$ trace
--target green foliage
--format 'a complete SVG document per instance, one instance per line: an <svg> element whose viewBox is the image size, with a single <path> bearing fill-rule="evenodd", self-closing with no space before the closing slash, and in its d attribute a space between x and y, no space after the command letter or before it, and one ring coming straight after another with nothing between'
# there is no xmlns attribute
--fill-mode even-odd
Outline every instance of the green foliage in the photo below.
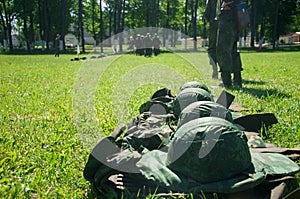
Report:
<svg viewBox="0 0 300 199"><path fill-rule="evenodd" d="M198 81L203 82L211 88L216 98L222 89L212 87L220 82L211 79L211 68L208 64L207 53L192 53L173 54L165 53L156 57L148 58L131 55L124 55L108 57L103 59L77 62L69 61L72 55L63 55L55 60L53 55L34 56L26 55L0 55L0 152L0 198L93 198L89 184L82 178L82 171L89 153L89 149L78 135L78 127L75 120L76 116L74 108L76 92L80 91L78 85L83 85L85 81L78 79L93 80L95 84L91 91L95 93L92 108L87 110L95 110L96 124L100 126L101 131L96 132L101 137L109 134L122 119L128 123L132 117L137 116L139 105L149 99L155 90L165 86L169 76L173 84L169 84L173 94L177 93L180 85L187 81ZM242 52L244 86L243 90L230 90L236 96L235 100L250 110L246 113L263 112L274 112L280 123L269 130L265 139L283 147L299 147L300 137L300 103L299 78L300 74L298 67L300 52L271 52L262 53ZM158 73L154 83L151 77L151 70ZM159 73L154 66L160 67Z"/></svg>

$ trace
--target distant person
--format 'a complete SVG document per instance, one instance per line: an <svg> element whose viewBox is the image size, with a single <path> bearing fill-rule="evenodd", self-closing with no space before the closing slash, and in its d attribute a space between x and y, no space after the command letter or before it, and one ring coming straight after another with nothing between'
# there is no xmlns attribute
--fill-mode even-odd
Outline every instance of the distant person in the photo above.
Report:
<svg viewBox="0 0 300 199"><path fill-rule="evenodd" d="M155 33L153 40L154 54L156 57L159 53L160 55L160 50L161 42L157 34Z"/></svg>
<svg viewBox="0 0 300 199"><path fill-rule="evenodd" d="M139 55L142 55L140 56L145 55L146 50L145 45L145 36L143 35L141 35L141 42Z"/></svg>
<svg viewBox="0 0 300 199"><path fill-rule="evenodd" d="M61 38L60 34L57 34L55 40L55 57L59 57L60 53L60 38Z"/></svg>
<svg viewBox="0 0 300 199"><path fill-rule="evenodd" d="M150 33L147 33L147 34L144 39L145 50L144 54L145 52L145 57L151 57L152 55L152 48L153 44L152 41L153 43Z"/></svg>
<svg viewBox="0 0 300 199"><path fill-rule="evenodd" d="M114 36L113 43L113 50L114 54L117 54L118 52L118 48L117 47L118 43L117 36Z"/></svg>
<svg viewBox="0 0 300 199"><path fill-rule="evenodd" d="M135 40L136 55L142 56L143 54L144 56L144 50L145 52L144 45L144 36L139 34L138 34L136 39Z"/></svg>
<svg viewBox="0 0 300 199"><path fill-rule="evenodd" d="M238 87L242 87L242 76L241 78L242 65L240 55L237 49L237 43L239 35L239 29L237 25L236 13L234 8L236 4L240 2L240 0L217 0L216 13L216 17L218 21L217 46L216 54L217 56L217 61L220 68L222 83L225 88L231 88L232 84L231 73L233 73L233 85Z"/></svg>
<svg viewBox="0 0 300 199"><path fill-rule="evenodd" d="M136 55L140 55L141 47L141 38L140 34L137 34L137 35L134 42L135 48L135 53Z"/></svg>
<svg viewBox="0 0 300 199"><path fill-rule="evenodd" d="M134 40L132 36L130 36L128 44L128 50L133 50L134 48Z"/></svg>
<svg viewBox="0 0 300 199"><path fill-rule="evenodd" d="M209 24L209 31L208 38L209 42L208 49L208 54L210 63L212 66L212 70L213 70L212 74L212 78L214 79L218 79L218 71L216 55L216 47L217 39L218 23L216 19L216 4L217 0L207 0L206 3L205 14L204 12L205 17Z"/></svg>

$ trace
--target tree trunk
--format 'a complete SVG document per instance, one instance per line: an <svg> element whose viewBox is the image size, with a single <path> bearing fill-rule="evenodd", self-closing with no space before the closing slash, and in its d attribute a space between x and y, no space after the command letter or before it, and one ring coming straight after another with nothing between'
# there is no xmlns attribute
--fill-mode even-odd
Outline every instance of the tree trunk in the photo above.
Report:
<svg viewBox="0 0 300 199"><path fill-rule="evenodd" d="M34 29L34 19L33 14L30 14L30 19L29 17L30 23L30 39L29 37L30 41L30 49L34 49L35 36Z"/></svg>
<svg viewBox="0 0 300 199"><path fill-rule="evenodd" d="M103 16L102 4L102 0L100 0L100 46L101 54L103 54L103 43L104 31Z"/></svg>
<svg viewBox="0 0 300 199"><path fill-rule="evenodd" d="M110 6L109 15L109 39L108 43L109 41L109 46L111 46L111 40L113 28L113 23L112 25L113 21L113 12L111 7Z"/></svg>
<svg viewBox="0 0 300 199"><path fill-rule="evenodd" d="M3 39L4 41L3 40L4 50L8 49L7 48L7 28L4 18L2 14L0 14L1 18L1 20L3 28Z"/></svg>
<svg viewBox="0 0 300 199"><path fill-rule="evenodd" d="M119 41L119 51L122 52L123 50L123 40L122 29L121 24L122 20L121 19L123 7L122 4L123 1L122 0L118 0L118 25Z"/></svg>
<svg viewBox="0 0 300 199"><path fill-rule="evenodd" d="M155 0L153 0L154 9L153 14L154 12L153 23L154 27L157 27L157 16L158 12L157 14L158 9L157 11L158 7L157 6L157 1Z"/></svg>
<svg viewBox="0 0 300 199"><path fill-rule="evenodd" d="M251 5L252 5L251 16L251 38L250 45L253 49L255 47L255 43L256 27L256 17L257 9L256 0L252 0Z"/></svg>
<svg viewBox="0 0 300 199"><path fill-rule="evenodd" d="M48 10L48 6L47 1L44 0L43 4L44 22L44 39L46 42L46 49L49 50L49 40L50 32L49 27L50 23L49 25L48 12L49 14Z"/></svg>
<svg viewBox="0 0 300 199"><path fill-rule="evenodd" d="M95 10L96 4L96 0L92 0L91 2L92 6L92 29L93 38L96 42L97 39L95 26L96 16ZM102 8L101 9L102 5L101 0L99 1L100 3L100 7L99 11L101 12ZM101 24L101 20L100 18L100 22ZM101 19L101 16L100 17Z"/></svg>
<svg viewBox="0 0 300 199"><path fill-rule="evenodd" d="M117 8L118 0L114 1L113 18L114 22L113 23L113 27L114 35L117 34Z"/></svg>
<svg viewBox="0 0 300 199"><path fill-rule="evenodd" d="M7 25L8 27L8 31L9 43L9 47L10 51L11 51L15 50L13 49L12 34L12 28L11 21L9 18L9 21Z"/></svg>
<svg viewBox="0 0 300 199"><path fill-rule="evenodd" d="M279 10L280 0L277 0L276 2L276 6L275 19L274 23L273 36L273 42L272 40L273 50L277 49L276 48L276 42L278 38L277 34L278 26L278 18Z"/></svg>
<svg viewBox="0 0 300 199"><path fill-rule="evenodd" d="M65 38L67 27L66 28L67 23L66 14L64 14L67 9L67 7L64 0L62 1L61 2L61 28L60 32L61 36L60 39L62 42L63 43L62 48L61 50L65 51L66 50L65 47Z"/></svg>
<svg viewBox="0 0 300 199"><path fill-rule="evenodd" d="M185 35L184 34L185 42L185 50L187 50L187 42L188 28L188 0L185 0L185 9L184 14L185 12L184 28L184 33Z"/></svg>
<svg viewBox="0 0 300 199"><path fill-rule="evenodd" d="M28 38L28 36L27 23L26 16L23 20L24 31L22 32L24 32L25 40L25 46L26 44L25 49L26 51L30 50L30 48Z"/></svg>
<svg viewBox="0 0 300 199"><path fill-rule="evenodd" d="M195 52L197 49L197 23L196 25L197 19L197 12L198 8L199 0L195 0L194 11L193 18L192 23L193 21L193 33L194 47Z"/></svg>
<svg viewBox="0 0 300 199"><path fill-rule="evenodd" d="M2 0L3 7L5 15L6 26L7 28L7 32L9 43L9 50L12 51L13 51L12 36L11 34L12 30L11 23L11 19L10 17L12 16L8 16L7 8L6 4L4 0Z"/></svg>
<svg viewBox="0 0 300 199"><path fill-rule="evenodd" d="M79 0L78 5L79 3L78 7L79 6L78 14L79 26L79 32L81 40L82 50L83 53L85 53L85 47L84 32L83 19L82 17L83 13L83 9L82 0Z"/></svg>
<svg viewBox="0 0 300 199"><path fill-rule="evenodd" d="M42 50L44 50L44 40L45 42L44 33L44 18L42 12L43 14L43 8L41 0L38 0L38 8L39 24L39 29L40 39L41 39L43 43L42 46Z"/></svg>
<svg viewBox="0 0 300 199"><path fill-rule="evenodd" d="M166 16L167 18L165 26L166 30L165 31L164 38L164 42L163 42L165 47L168 48L169 42L169 27L170 29L169 24L170 18L169 20L170 12L170 0L167 0L166 11Z"/></svg>

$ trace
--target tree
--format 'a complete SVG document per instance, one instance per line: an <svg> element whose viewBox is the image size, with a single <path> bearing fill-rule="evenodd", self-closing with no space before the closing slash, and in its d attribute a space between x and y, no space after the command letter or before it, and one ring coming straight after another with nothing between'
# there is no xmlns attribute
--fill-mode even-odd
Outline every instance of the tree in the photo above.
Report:
<svg viewBox="0 0 300 199"><path fill-rule="evenodd" d="M82 51L85 52L85 45L84 32L83 15L83 4L82 0L78 0L78 29L79 27L78 31L79 35L78 36L78 40L81 40Z"/></svg>
<svg viewBox="0 0 300 199"><path fill-rule="evenodd" d="M100 9L100 43L101 53L103 53L103 44L104 32L104 28L103 13L102 4L102 0L98 1L100 2L99 11Z"/></svg>
<svg viewBox="0 0 300 199"><path fill-rule="evenodd" d="M34 48L34 22L33 20L34 16L33 16L35 9L36 2L31 0L15 0L14 3L15 7L13 8L18 11L17 15L18 19L22 25L19 26L23 26L23 33L25 41L25 44L26 50L32 50L30 49Z"/></svg>
<svg viewBox="0 0 300 199"><path fill-rule="evenodd" d="M60 34L63 42L66 34L70 32L71 22L75 32L81 42L83 53L85 51L84 30L84 26L91 33L96 41L102 43L106 37L111 37L112 33L116 35L123 32L125 28L133 29L143 27L162 27L173 31L166 31L163 36L163 43L169 38L173 47L177 37L176 30L182 29L186 35L193 37L194 43L194 49L197 49L197 36L202 35L205 39L205 22L202 22L200 13L204 8L205 4L205 0L105 0L68 0L0 0L0 25L2 37L4 41L4 45L9 44L9 49L13 51L12 36L12 29L15 28L26 43L27 49L31 49L36 38L35 33L39 32L39 38L46 43L46 48L49 49L57 33ZM263 37L271 41L274 47L280 35L298 31L300 22L299 18L300 10L300 4L293 0L249 0L251 19L251 46L254 47L256 42L261 41ZM122 34L120 34L119 42L120 50L122 50L123 41ZM139 34L146 34L150 29L143 32Z"/></svg>
<svg viewBox="0 0 300 199"><path fill-rule="evenodd" d="M195 52L197 49L197 13L199 4L199 0L195 0L195 4L193 1L194 0L190 1L192 2L191 6L192 6L192 24L193 34L194 48Z"/></svg>
<svg viewBox="0 0 300 199"><path fill-rule="evenodd" d="M295 32L299 26L294 26L297 24L297 20L299 15L299 9L297 12L297 5L296 1L282 0L261 0L259 1L255 0L251 0L251 19L252 17L251 26L251 46L254 47L255 42L261 41L265 37L272 42L273 49L277 48L276 47L276 42L278 41L279 35L286 34L294 31Z"/></svg>
<svg viewBox="0 0 300 199"><path fill-rule="evenodd" d="M15 18L16 14L14 11L13 6L13 1L11 0L1 0L1 9L2 7L1 17L2 25L5 33L4 34L4 39L6 42L8 38L9 50L12 51L13 51L12 34L12 22Z"/></svg>

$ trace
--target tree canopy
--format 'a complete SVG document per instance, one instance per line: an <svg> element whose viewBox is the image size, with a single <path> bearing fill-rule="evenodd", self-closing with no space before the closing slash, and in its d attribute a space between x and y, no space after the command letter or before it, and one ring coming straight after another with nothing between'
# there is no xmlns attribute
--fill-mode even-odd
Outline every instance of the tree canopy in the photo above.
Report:
<svg viewBox="0 0 300 199"><path fill-rule="evenodd" d="M24 47L28 50L32 50L37 42L41 42L44 47L49 50L55 38L56 34L60 34L63 41L66 33L73 33L81 43L82 48L84 52L84 37L85 31L92 35L98 44L104 40L125 30L146 27L157 27L180 31L196 40L198 36L206 38L206 23L202 16L205 8L205 4L206 0L77 0L0 0L0 42L12 51L14 47L12 40L12 35L16 32ZM298 31L300 26L300 3L296 0L250 0L248 1L251 18L251 24L244 34L251 34L251 47L263 37L273 42L277 41L280 35Z"/></svg>

